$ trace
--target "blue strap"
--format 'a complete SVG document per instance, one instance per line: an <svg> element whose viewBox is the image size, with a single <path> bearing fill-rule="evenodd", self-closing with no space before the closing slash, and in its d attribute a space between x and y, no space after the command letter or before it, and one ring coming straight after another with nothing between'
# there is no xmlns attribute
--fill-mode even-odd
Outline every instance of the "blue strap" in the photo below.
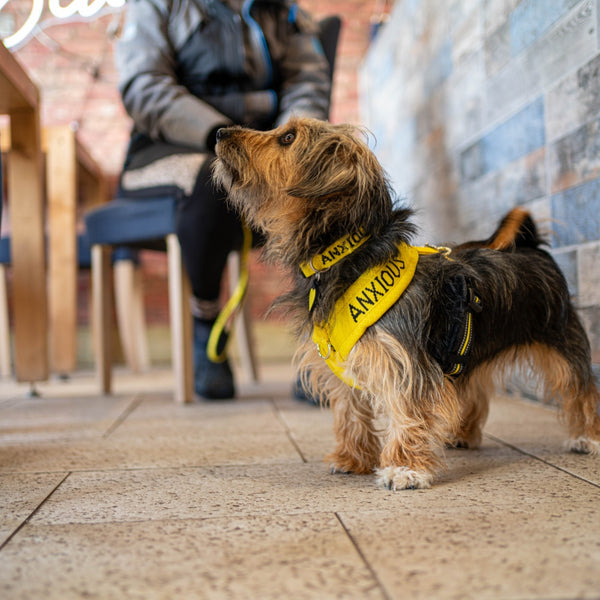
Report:
<svg viewBox="0 0 600 600"><path fill-rule="evenodd" d="M288 23L293 24L297 23L296 22L297 15L298 9L298 5L295 3L293 3L290 8L288 15Z"/></svg>
<svg viewBox="0 0 600 600"><path fill-rule="evenodd" d="M264 35L260 26L252 17L250 13L254 0L245 0L242 11L243 18L249 27L252 35L260 50L262 55L265 68L265 87L269 87L272 86L273 78L273 68L269 51Z"/></svg>

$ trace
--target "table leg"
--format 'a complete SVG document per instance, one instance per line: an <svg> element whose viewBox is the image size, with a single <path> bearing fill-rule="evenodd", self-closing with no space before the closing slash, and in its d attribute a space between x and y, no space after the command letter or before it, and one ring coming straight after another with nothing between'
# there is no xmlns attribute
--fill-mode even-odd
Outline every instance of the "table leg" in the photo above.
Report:
<svg viewBox="0 0 600 600"><path fill-rule="evenodd" d="M42 157L40 149L40 132L39 115L33 111L25 110L11 114L11 134L12 146L8 176L8 191L11 221L11 248L13 271L13 284L15 368L17 380L30 382L46 380L48 376L48 351L47 330L48 326L44 226L42 171Z"/></svg>
<svg viewBox="0 0 600 600"><path fill-rule="evenodd" d="M50 325L50 355L52 370L60 374L67 374L75 370L77 359L77 277L78 267L76 221L77 183L75 134L67 127L63 126L46 128L46 170L48 213L48 257L49 275L48 290Z"/></svg>

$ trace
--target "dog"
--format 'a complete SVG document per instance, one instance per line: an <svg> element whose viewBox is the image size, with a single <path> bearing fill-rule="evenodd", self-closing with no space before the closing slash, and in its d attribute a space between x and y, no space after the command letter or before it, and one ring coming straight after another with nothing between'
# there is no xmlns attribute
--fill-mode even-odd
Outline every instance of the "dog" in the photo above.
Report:
<svg viewBox="0 0 600 600"><path fill-rule="evenodd" d="M547 251L530 215L522 209L513 210L489 239L448 248L410 246L415 233L411 208L397 206L387 176L368 146L363 131L349 125L335 125L312 119L294 118L285 125L265 133L236 126L218 130L213 176L228 193L228 200L250 226L266 234L266 258L284 263L294 275L293 289L280 300L293 318L300 345L297 356L307 387L330 403L334 418L335 450L326 459L335 473L376 473L377 484L392 490L429 488L444 462L444 450L449 447L478 448L491 396L502 377L519 365L538 376L542 395L559 399L569 432L568 450L578 453L600 454L599 392L592 373L590 344L572 304L563 274Z"/></svg>

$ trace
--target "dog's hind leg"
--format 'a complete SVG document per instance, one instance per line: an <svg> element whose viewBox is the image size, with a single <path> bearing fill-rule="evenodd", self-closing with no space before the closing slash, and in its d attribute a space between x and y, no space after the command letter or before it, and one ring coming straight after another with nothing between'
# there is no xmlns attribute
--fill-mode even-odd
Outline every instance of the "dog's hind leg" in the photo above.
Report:
<svg viewBox="0 0 600 600"><path fill-rule="evenodd" d="M591 353L588 339L584 329L573 308L569 306L564 344L560 349L560 353L569 366L569 375L561 380L562 409L569 431L568 449L576 453L593 454L600 454L600 393L591 368Z"/></svg>
<svg viewBox="0 0 600 600"><path fill-rule="evenodd" d="M562 414L569 431L568 449L576 453L593 454L600 454L600 394L591 367L589 344L584 330L573 310L567 317L567 332L561 347L550 347L544 344L537 344L530 349L534 363L543 372L546 385L546 397L558 396L561 401Z"/></svg>
<svg viewBox="0 0 600 600"><path fill-rule="evenodd" d="M588 339L584 329L575 311L571 308L567 321L566 348L564 355L570 366L572 375L571 394L564 394L563 405L563 411L567 421L570 437L567 446L572 452L591 454L600 454L600 393L591 366L591 352Z"/></svg>
<svg viewBox="0 0 600 600"><path fill-rule="evenodd" d="M463 379L459 378L455 384L460 407L461 418L460 428L455 437L450 443L450 447L476 449L481 445L483 427L487 419L489 411L489 402L494 388L491 369L487 365L483 365Z"/></svg>
<svg viewBox="0 0 600 600"><path fill-rule="evenodd" d="M571 452L600 455L600 418L598 414L600 403L600 394L596 385L592 382L586 389L582 389L570 402L564 402L564 410L569 426L570 438L567 442L567 447Z"/></svg>

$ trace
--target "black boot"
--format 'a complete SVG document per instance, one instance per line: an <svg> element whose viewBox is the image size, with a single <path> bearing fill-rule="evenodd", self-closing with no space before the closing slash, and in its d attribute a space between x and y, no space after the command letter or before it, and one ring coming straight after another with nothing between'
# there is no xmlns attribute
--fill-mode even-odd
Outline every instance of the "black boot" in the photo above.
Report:
<svg viewBox="0 0 600 600"><path fill-rule="evenodd" d="M293 384L292 389L292 395L296 400L308 403L314 406L319 406L320 404L319 400L312 395L306 388L303 383L300 375L298 373L296 380Z"/></svg>
<svg viewBox="0 0 600 600"><path fill-rule="evenodd" d="M207 344L214 321L210 321L194 318L194 357L195 379L195 390L198 395L206 399L227 399L235 397L235 390L232 372L228 360L218 363L210 361L207 355Z"/></svg>

